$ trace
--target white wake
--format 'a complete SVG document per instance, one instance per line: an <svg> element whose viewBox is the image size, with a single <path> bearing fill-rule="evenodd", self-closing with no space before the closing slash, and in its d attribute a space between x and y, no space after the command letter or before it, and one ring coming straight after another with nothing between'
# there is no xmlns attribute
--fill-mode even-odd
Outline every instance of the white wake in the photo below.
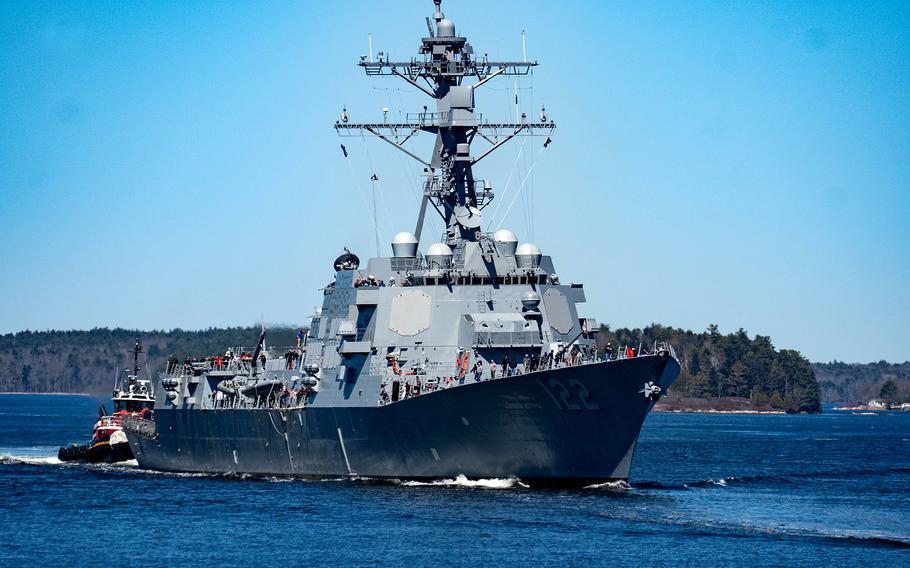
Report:
<svg viewBox="0 0 910 568"><path fill-rule="evenodd" d="M602 483L585 486L584 489L601 489L613 491L627 491L632 489L631 485L627 481L621 480L614 481L610 481Z"/></svg>
<svg viewBox="0 0 910 568"><path fill-rule="evenodd" d="M19 464L30 465L59 465L63 463L55 456L20 455L5 453L0 455L0 464L7 465L15 465Z"/></svg>
<svg viewBox="0 0 910 568"><path fill-rule="evenodd" d="M460 474L453 479L446 479L423 482L419 481L405 481L401 482L401 486L414 487L449 487L468 488L491 489L502 489L527 488L528 486L516 478L468 479L464 474Z"/></svg>

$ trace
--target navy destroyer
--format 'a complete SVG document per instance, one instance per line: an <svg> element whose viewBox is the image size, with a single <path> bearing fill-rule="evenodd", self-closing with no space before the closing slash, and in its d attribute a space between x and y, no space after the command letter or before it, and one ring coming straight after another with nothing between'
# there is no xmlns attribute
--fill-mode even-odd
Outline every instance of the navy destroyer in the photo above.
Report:
<svg viewBox="0 0 910 568"><path fill-rule="evenodd" d="M552 258L530 243L520 244L511 230L483 231L484 210L494 198L492 182L475 176L476 164L517 136L539 136L547 146L556 126L543 109L533 120L522 114L513 122L490 122L475 110L475 92L497 77L528 75L537 63L526 59L498 62L477 54L465 37L460 37L437 0L417 57L397 62L385 54L362 56L359 65L370 76L399 78L432 99L436 106L393 120L354 124L345 109L334 127L341 136L369 134L383 140L421 164L426 175L415 231L396 234L391 244L391 256L372 258L362 267L359 257L346 249L334 263L334 273L308 329L299 333L297 345L276 350L266 346L264 331L254 350L232 349L203 363L172 364L159 376L153 420L134 417L124 422L128 440L140 467L170 471L280 475L321 478L353 476L402 479L479 478L518 478L529 484L585 485L628 478L636 444L645 416L678 375L679 366L670 344L605 353L596 349L597 323L577 313L587 294L580 283L561 283ZM425 159L404 144L421 132L436 136L432 155ZM445 231L426 247L422 237L426 213L440 215Z"/></svg>

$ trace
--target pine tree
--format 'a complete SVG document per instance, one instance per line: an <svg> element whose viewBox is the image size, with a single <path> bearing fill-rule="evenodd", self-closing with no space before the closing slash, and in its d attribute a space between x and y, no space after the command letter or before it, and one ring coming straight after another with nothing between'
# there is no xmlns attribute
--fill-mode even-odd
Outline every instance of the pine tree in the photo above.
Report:
<svg viewBox="0 0 910 568"><path fill-rule="evenodd" d="M688 366L689 373L694 376L699 374L701 370L701 358L697 349L693 353Z"/></svg>
<svg viewBox="0 0 910 568"><path fill-rule="evenodd" d="M691 377L688 382L686 392L688 396L696 398L704 398L712 396L712 387L708 373L702 371L702 372Z"/></svg>
<svg viewBox="0 0 910 568"><path fill-rule="evenodd" d="M898 393L897 386L894 381L889 379L888 381L884 383L880 390L879 397L890 408L896 403L898 402Z"/></svg>
<svg viewBox="0 0 910 568"><path fill-rule="evenodd" d="M746 364L742 361L738 361L733 364L727 381L726 390L726 395L743 397L748 394L749 386Z"/></svg>
<svg viewBox="0 0 910 568"><path fill-rule="evenodd" d="M23 392L28 392L30 389L30 380L32 368L31 365L23 365L21 373L21 380L22 388Z"/></svg>

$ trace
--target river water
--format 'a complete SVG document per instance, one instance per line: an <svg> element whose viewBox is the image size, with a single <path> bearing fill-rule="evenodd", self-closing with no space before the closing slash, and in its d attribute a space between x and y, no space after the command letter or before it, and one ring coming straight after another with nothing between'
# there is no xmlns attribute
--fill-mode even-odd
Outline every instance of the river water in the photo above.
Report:
<svg viewBox="0 0 910 568"><path fill-rule="evenodd" d="M910 413L857 414L831 411L815 416L675 414L652 414L646 422L636 454L631 485L613 484L573 491L528 489L517 480L450 480L429 484L344 480L320 481L153 473L128 465L61 465L55 458L58 445L87 438L100 401L78 396L0 395L0 565L96 566L121 564L132 566L192 565L299 566L316 564L416 566L431 565L496 566L560 565L661 566L698 565L910 565Z"/></svg>

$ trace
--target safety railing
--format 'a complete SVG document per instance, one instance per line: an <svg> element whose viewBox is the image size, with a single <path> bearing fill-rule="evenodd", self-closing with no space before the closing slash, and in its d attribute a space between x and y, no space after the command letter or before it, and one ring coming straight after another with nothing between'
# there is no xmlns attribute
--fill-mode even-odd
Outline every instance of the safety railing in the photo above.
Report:
<svg viewBox="0 0 910 568"><path fill-rule="evenodd" d="M147 439L155 439L157 435L156 425L154 420L145 419L134 416L128 416L123 421L123 426L124 430L135 433Z"/></svg>
<svg viewBox="0 0 910 568"><path fill-rule="evenodd" d="M202 408L209 410L225 410L236 409L259 410L269 410L302 408L306 407L309 399L309 394L302 390L289 391L287 395L253 397L241 395L229 395L222 393L222 396L207 400L203 402Z"/></svg>
<svg viewBox="0 0 910 568"><path fill-rule="evenodd" d="M540 345L542 342L542 333L536 331L479 331L474 333L474 342L473 347L477 348L492 347L528 347Z"/></svg>
<svg viewBox="0 0 910 568"><path fill-rule="evenodd" d="M507 362L486 361L479 367L469 361L468 366L451 363L430 364L423 368L416 366L417 371L406 372L396 375L392 373L383 381L378 404L382 406L438 390L443 390L482 381L497 380L556 369L608 362L643 356L656 355L664 351L676 358L675 352L669 342L656 342L649 348L640 344L633 354L627 350L631 346L625 345L614 352L602 350L585 350L557 352L538 357L530 357ZM398 399L393 401L390 383L395 380L399 381ZM425 388L429 381L431 388Z"/></svg>

